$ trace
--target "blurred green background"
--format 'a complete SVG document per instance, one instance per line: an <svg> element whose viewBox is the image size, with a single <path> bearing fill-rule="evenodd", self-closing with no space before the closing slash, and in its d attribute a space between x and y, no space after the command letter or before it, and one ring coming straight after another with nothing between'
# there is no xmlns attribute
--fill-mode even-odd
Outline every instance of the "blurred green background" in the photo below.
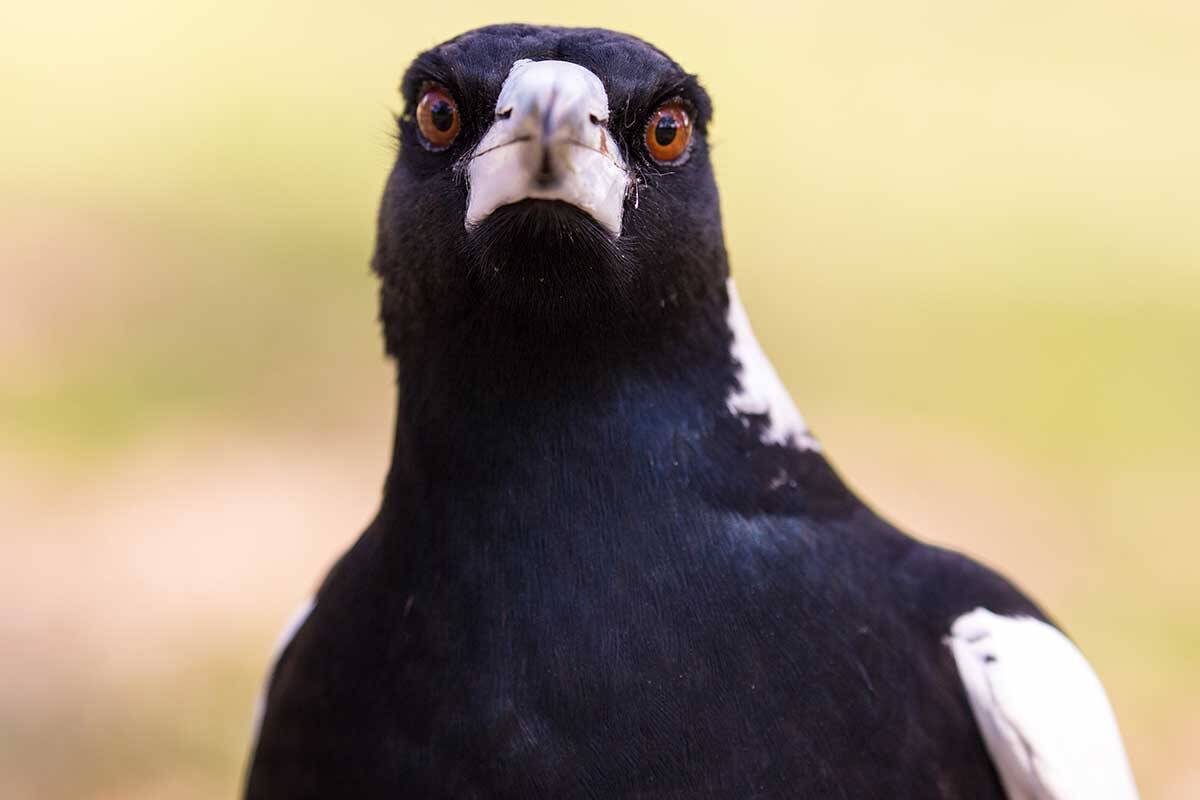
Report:
<svg viewBox="0 0 1200 800"><path fill-rule="evenodd" d="M373 513L390 444L391 370L382 357L368 265L376 204L389 163L398 78L414 53L479 23L516 20L609 26L645 36L702 76L717 105L712 138L735 274L762 341L839 468L875 504L907 530L969 551L1012 575L1052 610L1087 651L1112 694L1145 797L1200 797L1200 604L1196 510L1200 429L1200 6L1192 2L836 2L687 4L542 2L422 4L114 1L9 5L0 15L0 571L0 781L5 798L214 798L237 793L254 698L278 627Z"/></svg>

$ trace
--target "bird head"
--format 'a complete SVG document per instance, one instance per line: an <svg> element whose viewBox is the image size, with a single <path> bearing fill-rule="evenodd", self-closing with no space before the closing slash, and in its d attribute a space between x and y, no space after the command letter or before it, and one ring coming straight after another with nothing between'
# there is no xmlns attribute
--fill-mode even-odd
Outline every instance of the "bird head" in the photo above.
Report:
<svg viewBox="0 0 1200 800"><path fill-rule="evenodd" d="M518 325L541 336L637 325L673 317L722 291L727 270L718 200L705 138L712 107L700 84L664 53L635 37L604 30L502 25L467 32L418 56L403 77L398 153L382 202L374 267L382 280L382 317L392 353L434 323L486 336L489 326Z"/></svg>

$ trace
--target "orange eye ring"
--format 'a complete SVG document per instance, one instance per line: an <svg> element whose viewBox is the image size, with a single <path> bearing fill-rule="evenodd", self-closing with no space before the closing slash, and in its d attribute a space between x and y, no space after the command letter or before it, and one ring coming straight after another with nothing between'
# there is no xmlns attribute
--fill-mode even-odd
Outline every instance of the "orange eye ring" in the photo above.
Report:
<svg viewBox="0 0 1200 800"><path fill-rule="evenodd" d="M685 105L680 100L671 100L661 105L650 117L647 123L645 134L646 146L651 156L661 164L676 163L686 155L692 138L692 123L691 116Z"/></svg>
<svg viewBox="0 0 1200 800"><path fill-rule="evenodd" d="M448 91L439 85L430 85L424 88L418 104L416 114L417 126L426 146L430 149L436 151L444 150L454 142L460 130L460 117L457 105Z"/></svg>

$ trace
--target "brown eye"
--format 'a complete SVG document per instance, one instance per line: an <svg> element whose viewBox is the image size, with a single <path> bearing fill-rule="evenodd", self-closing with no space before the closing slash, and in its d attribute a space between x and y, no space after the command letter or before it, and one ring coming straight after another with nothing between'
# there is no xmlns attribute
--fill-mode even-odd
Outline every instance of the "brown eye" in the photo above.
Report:
<svg viewBox="0 0 1200 800"><path fill-rule="evenodd" d="M662 104L651 116L646 127L646 143L651 156L656 160L663 163L675 162L686 154L692 135L692 124L690 115L683 103L676 100Z"/></svg>
<svg viewBox="0 0 1200 800"><path fill-rule="evenodd" d="M416 112L417 124L420 132L430 149L439 150L447 148L457 137L460 127L460 120L456 103L447 91L439 86L434 85L426 88L421 96Z"/></svg>

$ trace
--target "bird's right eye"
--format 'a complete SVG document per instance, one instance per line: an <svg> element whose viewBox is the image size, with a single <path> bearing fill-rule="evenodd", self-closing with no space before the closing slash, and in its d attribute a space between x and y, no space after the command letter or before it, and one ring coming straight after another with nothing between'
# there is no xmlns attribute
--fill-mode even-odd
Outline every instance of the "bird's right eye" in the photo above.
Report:
<svg viewBox="0 0 1200 800"><path fill-rule="evenodd" d="M460 130L460 120L458 108L453 98L445 88L438 85L428 85L423 90L416 112L417 125L424 143L430 149L436 151L444 150L454 142Z"/></svg>
<svg viewBox="0 0 1200 800"><path fill-rule="evenodd" d="M645 135L646 146L652 157L659 163L668 164L681 162L687 154L692 135L692 120L687 108L680 100L673 100L662 104L648 120Z"/></svg>

